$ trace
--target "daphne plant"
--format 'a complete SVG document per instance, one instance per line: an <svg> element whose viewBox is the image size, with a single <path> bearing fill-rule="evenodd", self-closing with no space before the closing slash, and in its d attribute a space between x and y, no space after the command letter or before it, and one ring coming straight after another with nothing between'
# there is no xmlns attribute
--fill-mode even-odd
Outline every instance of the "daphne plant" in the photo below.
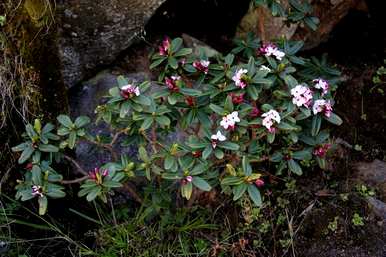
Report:
<svg viewBox="0 0 386 257"><path fill-rule="evenodd" d="M52 133L54 126L49 124L41 129L40 121L35 121L35 126L27 125L26 142L13 149L22 152L19 163L32 163L32 172L26 168L24 178L16 188L23 201L37 197L40 202L47 202L47 197L64 197L61 184L81 183L80 196L85 196L89 202L98 198L106 202L115 188L121 187L129 192L136 201L142 202L141 192L137 192L133 186L137 177L144 177L150 183L171 194L178 192L183 198L190 199L201 191L217 190L233 196L233 200L248 199L257 206L263 205L265 187L273 176L291 177L300 176L318 164L323 170L326 166L326 155L331 143L325 121L339 126L343 121L334 113L332 93L337 87L339 72L327 65L326 60L300 58L295 55L302 45L298 42L281 42L261 44L257 38L248 47L248 51L244 51L239 47L230 54L217 56L209 60L204 54L194 56L191 49L183 47L182 38L170 39L166 38L153 57L151 67L161 74L158 81L132 82L122 76L117 77L117 85L109 90L106 103L96 108L96 122L105 123L111 132L111 136L101 141L99 135L92 135L86 131L92 125L88 117L76 117L73 122L69 116L61 115L57 118L59 125L56 135ZM111 161L89 172L85 171L69 154L82 140L111 152ZM52 166L55 161L67 160L73 164L77 173L84 176L71 180L65 180L50 169L39 168L43 161ZM138 156L128 156L116 151L118 143L137 147Z"/></svg>

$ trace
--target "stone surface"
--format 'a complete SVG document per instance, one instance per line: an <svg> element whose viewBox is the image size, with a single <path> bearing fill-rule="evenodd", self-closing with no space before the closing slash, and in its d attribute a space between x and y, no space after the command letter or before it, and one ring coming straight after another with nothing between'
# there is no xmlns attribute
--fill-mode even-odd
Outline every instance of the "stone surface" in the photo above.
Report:
<svg viewBox="0 0 386 257"><path fill-rule="evenodd" d="M354 169L355 173L354 175L354 179L359 181L365 184L376 188L379 192L381 200L386 200L386 162L381 161L377 159L370 163L364 162L360 162L354 165Z"/></svg>
<svg viewBox="0 0 386 257"><path fill-rule="evenodd" d="M366 199L370 208L376 216L384 221L386 221L386 203L377 199L373 197L369 197Z"/></svg>
<svg viewBox="0 0 386 257"><path fill-rule="evenodd" d="M219 52L212 47L205 43L187 34L183 34L182 37L186 46L193 49L193 54L197 56L200 56L201 51L202 52L209 58L215 57L215 56L220 54Z"/></svg>
<svg viewBox="0 0 386 257"><path fill-rule="evenodd" d="M82 80L91 77L96 68L105 66L111 64L123 50L127 49L132 43L141 38L141 34L144 26L155 11L165 0L108 0L104 1L86 0L61 0L57 2L57 13L56 21L58 25L58 49L61 61L61 68L64 83L69 87L74 86Z"/></svg>
<svg viewBox="0 0 386 257"><path fill-rule="evenodd" d="M330 33L333 29L347 14L352 9L367 10L365 0L326 0L318 1L310 0L314 10L313 15L319 18L320 22L317 31L313 31L302 24L293 24L288 26L284 23L284 19L279 17L273 17L270 11L265 7L251 7L245 16L244 16L239 25L236 36L244 37L248 31L255 32L263 41L270 41L277 38L284 37L288 39L301 40L305 41L305 49L309 49L317 46L322 42L326 41ZM288 0L280 1L284 6L288 6Z"/></svg>
<svg viewBox="0 0 386 257"><path fill-rule="evenodd" d="M105 70L96 75L95 77L81 84L81 86L73 88L70 93L70 109L72 118L81 115L88 115L94 123L96 117L94 111L97 106L105 102L104 96L108 95L108 90L113 87L117 86L117 75L123 75L135 83L140 83L148 78L147 73L142 73L124 74L119 71ZM91 170L95 167L100 166L105 163L111 161L111 155L108 151L99 148L90 143L82 142L76 147L76 159L85 170ZM109 136L110 132L107 126L102 121L96 125L93 124L89 126L89 131L92 135ZM132 158L136 158L136 147L132 146L128 147L123 147L119 145L124 137L123 135L120 139L115 149L117 152L126 154Z"/></svg>

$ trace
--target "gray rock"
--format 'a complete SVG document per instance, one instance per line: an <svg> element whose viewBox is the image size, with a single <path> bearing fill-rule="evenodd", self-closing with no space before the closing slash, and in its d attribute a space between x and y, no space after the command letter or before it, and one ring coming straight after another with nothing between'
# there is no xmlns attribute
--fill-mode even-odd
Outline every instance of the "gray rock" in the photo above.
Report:
<svg viewBox="0 0 386 257"><path fill-rule="evenodd" d="M57 2L57 10L56 21L58 25L58 50L61 62L61 69L64 83L70 88L75 85L85 78L91 77L96 68L102 66L111 64L121 52L129 47L132 43L141 38L141 34L144 26L156 10L165 0L108 0L104 1L86 0L62 0Z"/></svg>
<svg viewBox="0 0 386 257"><path fill-rule="evenodd" d="M364 162L360 162L354 165L354 170L355 172L354 177L356 180L376 188L379 192L382 200L386 200L386 162L381 161L377 159L370 163Z"/></svg>
<svg viewBox="0 0 386 257"><path fill-rule="evenodd" d="M209 58L215 57L215 56L220 54L219 52L212 47L201 41L189 35L185 34L183 34L182 37L186 46L193 49L193 54L197 56L200 56L201 51L202 52Z"/></svg>
<svg viewBox="0 0 386 257"><path fill-rule="evenodd" d="M386 203L377 199L373 197L367 197L367 202L370 207L370 208L376 216L384 221L386 221Z"/></svg>
<svg viewBox="0 0 386 257"><path fill-rule="evenodd" d="M110 88L117 86L117 75L123 75L135 83L140 83L148 78L149 76L145 73L123 74L109 70L105 70L96 75L95 77L83 83L81 86L73 88L70 95L70 109L72 117L83 115L89 116L95 123L96 116L94 111L97 106L105 102L104 96L108 95L108 92ZM76 149L76 159L84 169L88 171L103 164L112 160L111 152L86 142L81 142ZM104 136L110 136L110 132L107 126L102 122L96 124L94 123L89 126L88 130L93 136L97 135ZM115 147L116 153L125 154L134 159L136 158L136 151L137 147L133 146L123 147L120 144L124 138L124 134L118 141Z"/></svg>
<svg viewBox="0 0 386 257"><path fill-rule="evenodd" d="M289 39L306 41L304 49L309 49L317 46L321 43L327 40L330 33L333 29L348 13L352 9L367 10L367 6L365 0L327 0L321 1L309 0L313 7L313 15L319 18L320 22L317 30L313 31L302 24L292 24L288 27L285 23L285 19L278 17L273 17L270 10L268 8L260 6L256 7L251 6L248 12L242 19L238 27L236 37L245 37L248 32L253 32L257 35L264 41L269 41L283 37ZM288 0L279 1L284 7L288 6Z"/></svg>

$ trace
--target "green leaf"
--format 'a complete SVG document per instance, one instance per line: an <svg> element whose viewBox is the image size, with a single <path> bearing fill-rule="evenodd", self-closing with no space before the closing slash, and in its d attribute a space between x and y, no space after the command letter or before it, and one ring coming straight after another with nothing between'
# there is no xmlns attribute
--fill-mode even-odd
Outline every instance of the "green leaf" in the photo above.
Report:
<svg viewBox="0 0 386 257"><path fill-rule="evenodd" d="M205 160L209 157L213 150L213 149L212 145L207 145L202 153L202 158Z"/></svg>
<svg viewBox="0 0 386 257"><path fill-rule="evenodd" d="M153 118L151 117L146 117L141 126L141 129L146 130L150 128L153 122Z"/></svg>
<svg viewBox="0 0 386 257"><path fill-rule="evenodd" d="M316 116L313 116L311 128L311 134L312 136L316 136L319 132L321 126L321 122L322 120L320 116L318 115L314 115Z"/></svg>
<svg viewBox="0 0 386 257"><path fill-rule="evenodd" d="M122 184L116 181L108 180L109 181L104 181L102 185L105 187L110 188L117 188L122 187Z"/></svg>
<svg viewBox="0 0 386 257"><path fill-rule="evenodd" d="M224 142L221 142L217 145L220 147L224 149L237 151L240 148L238 144L227 141L222 141Z"/></svg>
<svg viewBox="0 0 386 257"><path fill-rule="evenodd" d="M174 56L177 57L184 56L188 55L192 53L192 49L190 48L184 48L180 49L177 53L176 52Z"/></svg>
<svg viewBox="0 0 386 257"><path fill-rule="evenodd" d="M93 187L91 191L87 194L87 198L86 196L87 201L91 201L95 200L95 199L99 194L100 196L101 191L101 187L99 186L95 187Z"/></svg>
<svg viewBox="0 0 386 257"><path fill-rule="evenodd" d="M156 60L151 64L149 68L152 69L153 69L158 66L164 61L168 58L165 57L163 57L161 58Z"/></svg>
<svg viewBox="0 0 386 257"><path fill-rule="evenodd" d="M181 195L187 199L188 200L189 200L192 194L192 190L193 188L192 183L188 183L184 185L181 188Z"/></svg>
<svg viewBox="0 0 386 257"><path fill-rule="evenodd" d="M257 100L259 96L259 92L256 87L257 86L252 85L248 85L250 86L247 86L246 90L248 94L253 100Z"/></svg>
<svg viewBox="0 0 386 257"><path fill-rule="evenodd" d="M71 131L69 135L68 141L68 145L70 149L73 149L75 147L77 135L76 131Z"/></svg>
<svg viewBox="0 0 386 257"><path fill-rule="evenodd" d="M203 191L209 191L211 190L211 186L208 183L208 182L203 179L203 178L195 176L192 181L193 185Z"/></svg>
<svg viewBox="0 0 386 257"><path fill-rule="evenodd" d="M164 160L164 167L166 170L170 170L175 164L175 158L173 156L169 155L168 154Z"/></svg>
<svg viewBox="0 0 386 257"><path fill-rule="evenodd" d="M217 148L214 150L214 153L217 159L223 159L224 157L224 153L221 149Z"/></svg>
<svg viewBox="0 0 386 257"><path fill-rule="evenodd" d="M337 115L335 113L331 113L330 116L331 117L327 117L325 116L324 118L331 123L335 125L336 125L340 126L343 122L341 118Z"/></svg>
<svg viewBox="0 0 386 257"><path fill-rule="evenodd" d="M146 150L145 147L141 146L138 149L139 156L141 160L145 162L149 162L149 158Z"/></svg>
<svg viewBox="0 0 386 257"><path fill-rule="evenodd" d="M232 98L229 94L226 99L224 107L226 111L230 113L231 112L232 112L234 108Z"/></svg>
<svg viewBox="0 0 386 257"><path fill-rule="evenodd" d="M177 59L173 57L169 57L168 62L168 63L170 66L172 68L176 70L178 67L178 63Z"/></svg>
<svg viewBox="0 0 386 257"><path fill-rule="evenodd" d="M73 123L69 117L70 116L64 115L59 115L57 118L58 122L64 126L68 128L72 128L73 124Z"/></svg>
<svg viewBox="0 0 386 257"><path fill-rule="evenodd" d="M248 185L244 183L238 185L234 187L233 188L233 200L236 201L245 193L248 187Z"/></svg>
<svg viewBox="0 0 386 257"><path fill-rule="evenodd" d="M310 160L312 157L311 151L307 150L303 150L301 151L297 151L292 153L292 158L299 160Z"/></svg>
<svg viewBox="0 0 386 257"><path fill-rule="evenodd" d="M151 101L150 98L144 95L138 95L140 96L133 97L132 100L136 103L140 104L141 105L149 106L151 105Z"/></svg>
<svg viewBox="0 0 386 257"><path fill-rule="evenodd" d="M171 43L171 51L174 53L176 53L180 48L183 42L184 41L180 38L178 37L174 39L173 39Z"/></svg>
<svg viewBox="0 0 386 257"><path fill-rule="evenodd" d="M224 115L224 110L223 108L219 106L214 104L210 104L209 107L209 108L215 112L216 113L220 115Z"/></svg>
<svg viewBox="0 0 386 257"><path fill-rule="evenodd" d="M36 150L30 145L24 149L19 159L18 158L18 163L21 164L28 160L31 157L32 153Z"/></svg>
<svg viewBox="0 0 386 257"><path fill-rule="evenodd" d="M80 116L76 118L75 122L75 126L78 128L80 128L90 123L91 121L89 117L85 116Z"/></svg>
<svg viewBox="0 0 386 257"><path fill-rule="evenodd" d="M26 130L27 135L32 139L35 139L33 138L37 137L37 135L32 125L31 124L27 124L25 128Z"/></svg>
<svg viewBox="0 0 386 257"><path fill-rule="evenodd" d="M121 75L117 77L117 79L118 87L121 88L124 86L128 85L129 84L128 80L123 76Z"/></svg>
<svg viewBox="0 0 386 257"><path fill-rule="evenodd" d="M221 180L221 185L227 186L238 185L242 183L243 183L243 179L239 177L229 176L230 177L225 177L225 178Z"/></svg>
<svg viewBox="0 0 386 257"><path fill-rule="evenodd" d="M302 175L302 170L300 166L295 160L291 159L287 161L288 165L289 168L292 173L293 171L293 173L298 175Z"/></svg>
<svg viewBox="0 0 386 257"><path fill-rule="evenodd" d="M282 121L282 122L279 123L278 126L279 129L289 131L291 130L295 130L298 129L294 126L288 123Z"/></svg>
<svg viewBox="0 0 386 257"><path fill-rule="evenodd" d="M22 143L14 147L12 147L12 151L14 152L18 152L22 151L30 145L29 143L25 142L23 143Z"/></svg>
<svg viewBox="0 0 386 257"><path fill-rule="evenodd" d="M37 165L33 165L31 172L32 174L32 181L34 185L42 185L41 168Z"/></svg>
<svg viewBox="0 0 386 257"><path fill-rule="evenodd" d="M256 206L260 207L262 205L262 201L260 192L255 185L251 184L249 185L248 186L248 193L251 199L254 203Z"/></svg>
<svg viewBox="0 0 386 257"><path fill-rule="evenodd" d="M48 204L48 200L46 196L42 196L44 197L40 197L38 198L39 210L39 215L44 215L46 213Z"/></svg>
<svg viewBox="0 0 386 257"><path fill-rule="evenodd" d="M39 150L43 152L58 152L59 150L59 148L53 145L47 144L40 144L39 146Z"/></svg>
<svg viewBox="0 0 386 257"><path fill-rule="evenodd" d="M319 167L323 170L325 170L327 166L326 159L324 158L316 157L316 161L317 161Z"/></svg>
<svg viewBox="0 0 386 257"><path fill-rule="evenodd" d="M189 88L180 88L180 92L185 95L196 97L201 95L201 91L195 89Z"/></svg>
<svg viewBox="0 0 386 257"><path fill-rule="evenodd" d="M247 157L245 156L243 156L242 161L242 167L245 175L248 176L252 174L252 168Z"/></svg>
<svg viewBox="0 0 386 257"><path fill-rule="evenodd" d="M170 126L170 119L166 116L157 116L156 119L157 123L162 126Z"/></svg>
<svg viewBox="0 0 386 257"><path fill-rule="evenodd" d="M267 140L269 144L272 144L274 142L275 138L275 133L268 133L267 136Z"/></svg>

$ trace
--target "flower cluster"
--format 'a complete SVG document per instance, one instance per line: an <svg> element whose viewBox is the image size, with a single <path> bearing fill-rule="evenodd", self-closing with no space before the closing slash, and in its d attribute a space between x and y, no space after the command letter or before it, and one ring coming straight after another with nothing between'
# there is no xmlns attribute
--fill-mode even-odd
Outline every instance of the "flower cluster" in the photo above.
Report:
<svg viewBox="0 0 386 257"><path fill-rule="evenodd" d="M210 62L206 60L199 60L201 61L196 61L192 63L193 67L194 67L198 70L206 74L207 74L209 70L209 66Z"/></svg>
<svg viewBox="0 0 386 257"><path fill-rule="evenodd" d="M95 183L100 184L102 184L103 180L103 177L106 177L109 173L108 169L102 170L98 168L94 168L94 170L90 172L89 173L89 177L90 179L95 181Z"/></svg>
<svg viewBox="0 0 386 257"><path fill-rule="evenodd" d="M33 186L32 187L32 195L35 196L43 197L43 191L41 186L35 185Z"/></svg>
<svg viewBox="0 0 386 257"><path fill-rule="evenodd" d="M174 92L178 92L179 91L179 87L177 85L177 81L178 81L182 78L179 76L171 76L171 78L166 77L165 80L165 82L167 86L169 89L170 90Z"/></svg>
<svg viewBox="0 0 386 257"><path fill-rule="evenodd" d="M224 129L229 130L227 129L233 130L235 127L236 123L240 122L240 118L238 117L238 113L237 111L233 111L232 113L227 115L223 117L220 123L220 124Z"/></svg>
<svg viewBox="0 0 386 257"><path fill-rule="evenodd" d="M171 43L169 38L168 37L164 37L166 38L164 39L161 46L159 46L159 55L163 56L167 56L168 55Z"/></svg>
<svg viewBox="0 0 386 257"><path fill-rule="evenodd" d="M130 84L129 84L122 87L121 86L120 92L121 96L126 99L127 99L135 95L135 96L139 96L140 95L140 91L138 87Z"/></svg>
<svg viewBox="0 0 386 257"><path fill-rule="evenodd" d="M329 84L326 80L319 78L318 79L314 79L313 82L315 83L314 87L317 89L323 90L322 91L322 96L328 93L329 88Z"/></svg>
<svg viewBox="0 0 386 257"><path fill-rule="evenodd" d="M291 94L293 97L292 102L299 107L304 106L307 108L309 108L311 104L313 97L313 93L308 87L301 85L297 85L297 86L291 89Z"/></svg>
<svg viewBox="0 0 386 257"><path fill-rule="evenodd" d="M231 96L232 100L232 103L235 104L240 104L244 102L244 93L239 94L231 93L228 95Z"/></svg>
<svg viewBox="0 0 386 257"><path fill-rule="evenodd" d="M233 82L234 81L236 86L242 88L240 89L244 89L247 85L247 78L245 74L249 73L248 72L248 70L244 69L239 69L232 78Z"/></svg>
<svg viewBox="0 0 386 257"><path fill-rule="evenodd" d="M331 144L323 144L325 145L320 145L314 148L313 153L316 156L322 158L324 158L331 146Z"/></svg>
<svg viewBox="0 0 386 257"><path fill-rule="evenodd" d="M226 139L226 137L220 132L222 131L217 131L217 133L211 136L211 143L213 148L216 148L218 141L225 141Z"/></svg>
<svg viewBox="0 0 386 257"><path fill-rule="evenodd" d="M281 61L285 54L284 52L279 50L277 46L271 43L267 43L269 44L264 44L259 50L259 52L267 57L271 56L275 56L276 59L280 61Z"/></svg>
<svg viewBox="0 0 386 257"><path fill-rule="evenodd" d="M262 125L266 127L270 133L274 133L275 132L275 128L273 126L274 122L278 123L279 124L281 120L279 113L275 110L271 110L267 112L262 114L263 119L262 121Z"/></svg>
<svg viewBox="0 0 386 257"><path fill-rule="evenodd" d="M313 108L313 112L316 116L317 113L323 113L326 117L330 117L332 112L332 106L329 100L319 99L314 102Z"/></svg>

